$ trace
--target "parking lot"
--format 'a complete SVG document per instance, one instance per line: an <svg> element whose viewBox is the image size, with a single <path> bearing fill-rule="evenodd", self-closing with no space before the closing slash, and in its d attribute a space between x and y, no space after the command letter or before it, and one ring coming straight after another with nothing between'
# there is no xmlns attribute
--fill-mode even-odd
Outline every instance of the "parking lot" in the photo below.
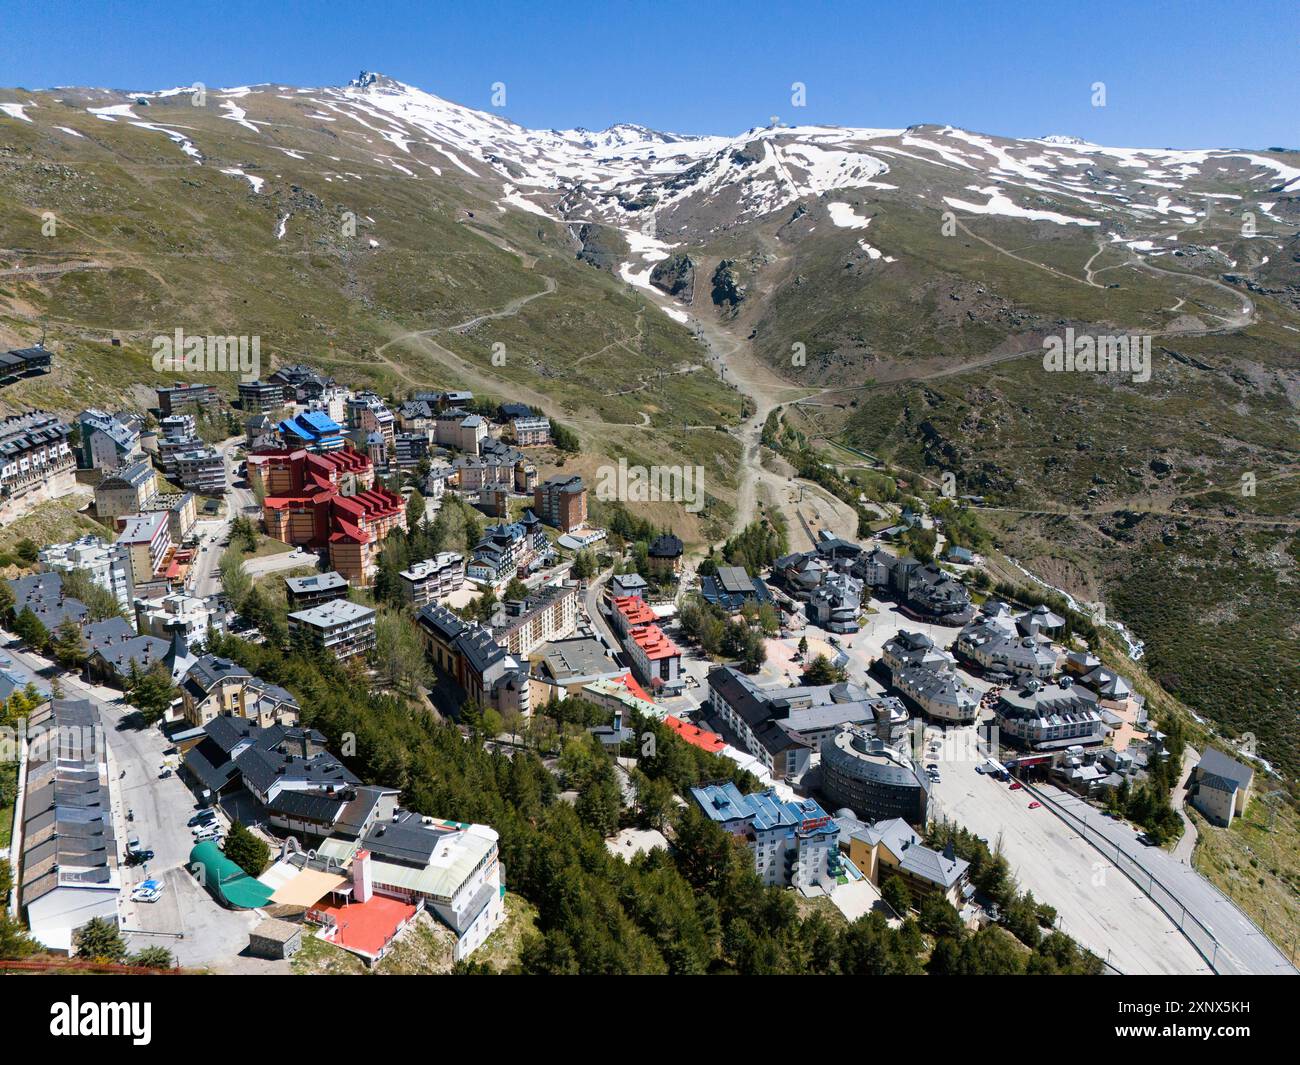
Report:
<svg viewBox="0 0 1300 1065"><path fill-rule="evenodd" d="M130 951L156 945L167 948L182 966L218 968L244 967L248 959L235 957L247 947L248 931L261 919L256 913L224 910L195 882L186 867L194 839L186 822L197 809L194 797L174 770L166 779L159 776L164 765L176 766L180 758L163 754L170 744L158 727L140 728L124 723L133 709L123 702L121 693L59 672L66 698L89 698L99 711L105 739L112 794L114 826L124 853L129 840L138 838L141 848L153 849L155 857L143 866L121 866L122 888L119 905L122 929ZM44 657L19 648L10 635L5 653L19 669L47 685L56 672ZM136 886L150 877L166 883L161 897L154 903L133 902L129 897Z"/></svg>
<svg viewBox="0 0 1300 1065"><path fill-rule="evenodd" d="M124 866L120 910L123 931L131 951L147 946L162 946L171 951L181 966L219 967L246 947L249 932L259 919L254 912L229 911L218 905L194 879L187 867L194 840L187 822L196 810L194 797L175 771L161 780L158 773L165 764L177 765L179 758L163 754L170 744L158 728L119 727L130 708L119 703L99 702L108 743L111 771L117 778L120 825L127 839L138 838L141 847L154 850L155 857L142 866ZM164 881L163 895L154 903L135 902L129 898L133 887L150 878Z"/></svg>
<svg viewBox="0 0 1300 1065"><path fill-rule="evenodd" d="M946 747L939 760L942 779L932 790L932 818L952 820L1001 848L1021 889L1058 910L1061 929L1125 974L1173 974L1208 973L1210 968L1168 917L1108 860L1046 808L1029 809L1033 796L975 771L978 762L969 757L953 757Z"/></svg>

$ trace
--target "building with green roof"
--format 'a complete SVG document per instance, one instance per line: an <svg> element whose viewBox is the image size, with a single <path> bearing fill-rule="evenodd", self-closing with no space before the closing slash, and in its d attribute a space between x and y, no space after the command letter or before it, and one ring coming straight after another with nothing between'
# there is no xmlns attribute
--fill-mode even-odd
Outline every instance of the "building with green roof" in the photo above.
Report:
<svg viewBox="0 0 1300 1065"><path fill-rule="evenodd" d="M252 877L230 859L212 841L203 841L196 844L190 853L189 869L213 895L220 904L231 909L254 909L267 904L273 892L271 888Z"/></svg>

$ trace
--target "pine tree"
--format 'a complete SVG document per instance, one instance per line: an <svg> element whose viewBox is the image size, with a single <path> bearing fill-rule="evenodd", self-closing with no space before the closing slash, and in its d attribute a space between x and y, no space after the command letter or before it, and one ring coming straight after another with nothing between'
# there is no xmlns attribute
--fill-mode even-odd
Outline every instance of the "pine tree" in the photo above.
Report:
<svg viewBox="0 0 1300 1065"><path fill-rule="evenodd" d="M97 917L83 925L74 932L74 943L77 955L92 959L120 963L126 958L127 948L116 923L105 918Z"/></svg>
<svg viewBox="0 0 1300 1065"><path fill-rule="evenodd" d="M266 842L254 834L243 824L236 821L232 825L224 845L224 855L251 876L259 876L265 869L270 860L270 849Z"/></svg>
<svg viewBox="0 0 1300 1065"><path fill-rule="evenodd" d="M406 521L408 530L413 531L419 528L425 523L427 505L424 496L416 489L411 493L406 506Z"/></svg>
<svg viewBox="0 0 1300 1065"><path fill-rule="evenodd" d="M13 629L23 643L34 650L43 651L48 645L50 635L48 630L29 607L25 606L15 619Z"/></svg>
<svg viewBox="0 0 1300 1065"><path fill-rule="evenodd" d="M144 948L128 958L129 964L139 967L161 969L169 969L173 967L174 963L172 955L165 947L157 946L152 946Z"/></svg>
<svg viewBox="0 0 1300 1065"><path fill-rule="evenodd" d="M139 710L141 718L148 724L163 717L170 707L175 696L175 691L169 674L164 666L158 664L142 674L137 668L133 671L137 679L128 690L128 702Z"/></svg>
<svg viewBox="0 0 1300 1065"><path fill-rule="evenodd" d="M84 665L87 655L87 648L79 626L70 618L66 618L56 627L51 644L51 648L54 659L66 670L78 670Z"/></svg>

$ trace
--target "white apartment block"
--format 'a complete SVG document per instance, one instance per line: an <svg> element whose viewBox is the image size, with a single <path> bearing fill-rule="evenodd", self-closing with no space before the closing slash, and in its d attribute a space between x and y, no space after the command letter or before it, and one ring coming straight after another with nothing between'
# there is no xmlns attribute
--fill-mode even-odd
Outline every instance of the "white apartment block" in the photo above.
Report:
<svg viewBox="0 0 1300 1065"><path fill-rule="evenodd" d="M400 572L399 576L404 597L417 608L432 603L438 602L461 588L465 580L465 560L461 554L453 552L440 552L437 556L414 563L408 570Z"/></svg>
<svg viewBox="0 0 1300 1065"><path fill-rule="evenodd" d="M345 599L336 599L288 615L290 632L306 632L322 648L340 659L364 653L374 646L376 610Z"/></svg>
<svg viewBox="0 0 1300 1065"><path fill-rule="evenodd" d="M126 548L116 544L111 544L99 537L88 535L75 541L52 545L39 552L38 558L44 570L64 572L79 571L85 573L95 585L110 593L124 610L129 610L132 602L132 587L130 562Z"/></svg>
<svg viewBox="0 0 1300 1065"><path fill-rule="evenodd" d="M170 639L173 632L179 629L188 648L206 643L209 631L224 632L224 612L205 599L177 592L156 599L148 600L136 600L134 605L138 629L143 634L152 635L161 639Z"/></svg>
<svg viewBox="0 0 1300 1065"><path fill-rule="evenodd" d="M132 585L139 586L151 581L160 568L164 559L173 546L167 515L162 512L152 512L145 514L131 515L122 519L122 529L115 543L125 549L129 560Z"/></svg>

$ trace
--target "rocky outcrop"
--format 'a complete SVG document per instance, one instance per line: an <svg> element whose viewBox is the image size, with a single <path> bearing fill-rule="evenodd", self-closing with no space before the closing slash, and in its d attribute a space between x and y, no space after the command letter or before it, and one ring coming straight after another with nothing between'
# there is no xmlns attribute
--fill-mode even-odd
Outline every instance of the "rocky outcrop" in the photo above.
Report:
<svg viewBox="0 0 1300 1065"><path fill-rule="evenodd" d="M695 279L695 264L688 254L679 252L655 265L650 274L650 283L667 294L688 303L693 299Z"/></svg>
<svg viewBox="0 0 1300 1065"><path fill-rule="evenodd" d="M583 224L577 228L576 233L580 246L576 254L578 259L604 270L615 272L622 256L613 232L607 227L591 224Z"/></svg>
<svg viewBox="0 0 1300 1065"><path fill-rule="evenodd" d="M741 167L747 167L761 161L765 154L765 147L763 142L756 140L746 143L742 148L733 150L730 158Z"/></svg>
<svg viewBox="0 0 1300 1065"><path fill-rule="evenodd" d="M734 311L745 298L745 289L739 280L736 260L725 259L720 261L712 276L712 288L711 297L714 304L726 310Z"/></svg>

